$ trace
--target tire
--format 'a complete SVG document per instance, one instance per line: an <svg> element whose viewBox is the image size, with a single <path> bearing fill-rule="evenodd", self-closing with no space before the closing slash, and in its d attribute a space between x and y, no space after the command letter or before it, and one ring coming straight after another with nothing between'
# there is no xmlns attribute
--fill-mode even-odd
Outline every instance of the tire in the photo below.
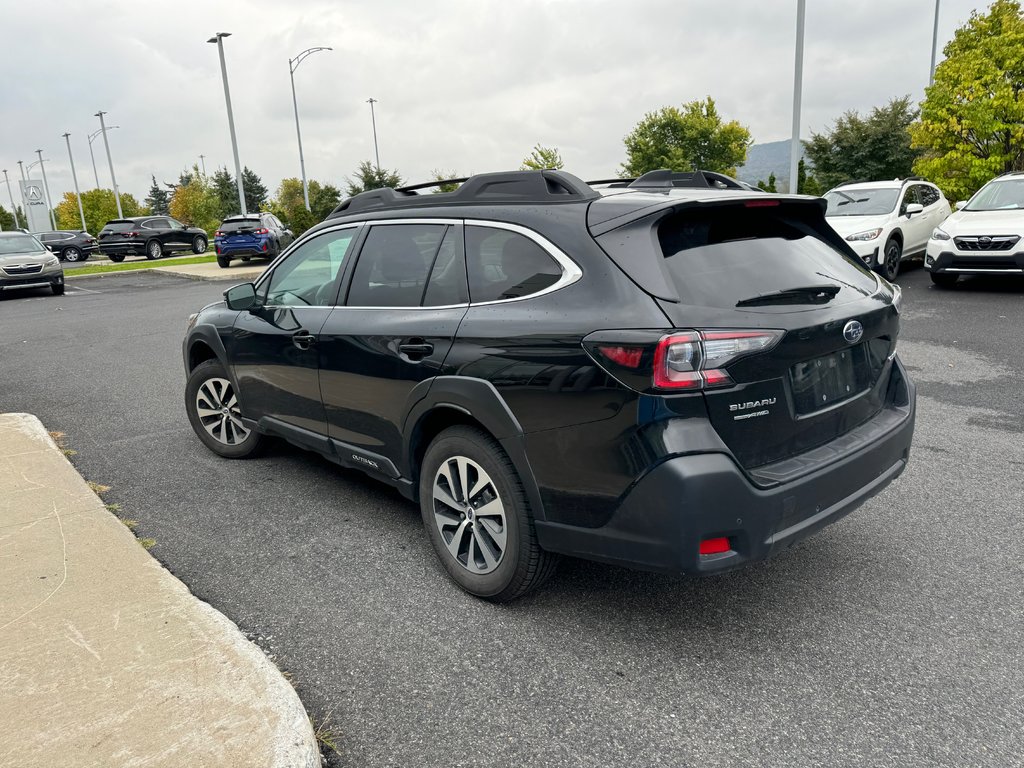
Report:
<svg viewBox="0 0 1024 768"><path fill-rule="evenodd" d="M958 282L959 276L955 274L930 272L931 281L938 287L946 289L951 288Z"/></svg>
<svg viewBox="0 0 1024 768"><path fill-rule="evenodd" d="M249 430L242 424L233 385L219 360L207 360L196 367L189 376L185 391L185 405L189 420L197 436L211 451L225 458L240 459L254 457L262 447L265 439L255 429Z"/></svg>
<svg viewBox="0 0 1024 768"><path fill-rule="evenodd" d="M521 481L510 459L492 437L473 427L457 426L444 431L428 447L420 468L419 494L421 514L429 539L448 574L463 590L475 596L495 602L511 601L538 587L552 575L558 563L558 557L540 549L528 500ZM470 491L476 490L471 507L463 503L467 484ZM487 508L490 514L479 514Z"/></svg>
<svg viewBox="0 0 1024 768"><path fill-rule="evenodd" d="M61 258L65 261L73 263L86 260L83 253L78 247L70 246L61 251Z"/></svg>
<svg viewBox="0 0 1024 768"><path fill-rule="evenodd" d="M51 288L53 295L59 296L64 295L65 291L65 285L62 283L58 284L51 284Z"/></svg>
<svg viewBox="0 0 1024 768"><path fill-rule="evenodd" d="M194 254L199 254L204 253L207 249L207 239L201 236L196 236L192 242L192 250Z"/></svg>
<svg viewBox="0 0 1024 768"><path fill-rule="evenodd" d="M230 257L223 256L217 255L217 262L220 268L229 268L231 260Z"/></svg>
<svg viewBox="0 0 1024 768"><path fill-rule="evenodd" d="M883 277L890 281L894 281L899 272L902 255L902 247L899 241L894 238L890 238L887 242L883 251L877 270Z"/></svg>
<svg viewBox="0 0 1024 768"><path fill-rule="evenodd" d="M146 258L150 260L155 260L160 259L163 255L163 248L161 244L158 240L151 240L146 246Z"/></svg>
<svg viewBox="0 0 1024 768"><path fill-rule="evenodd" d="M124 261L125 257L124 255L114 255L106 254L107 258L114 263L120 263Z"/></svg>

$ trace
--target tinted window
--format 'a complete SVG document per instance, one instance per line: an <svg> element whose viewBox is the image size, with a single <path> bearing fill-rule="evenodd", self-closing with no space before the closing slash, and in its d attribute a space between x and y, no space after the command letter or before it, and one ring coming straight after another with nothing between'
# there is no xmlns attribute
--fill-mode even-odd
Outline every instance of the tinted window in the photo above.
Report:
<svg viewBox="0 0 1024 768"><path fill-rule="evenodd" d="M833 284L842 286L842 292L835 301L862 298L876 291L876 284L867 269L844 256L818 237L807 223L767 209L739 209L731 207L707 212L681 212L668 217L659 225L658 236L668 273L683 302L695 306L734 308L739 301L764 294L809 286Z"/></svg>
<svg viewBox="0 0 1024 768"><path fill-rule="evenodd" d="M164 226L173 229L184 229L185 225L178 221L173 219L164 220Z"/></svg>
<svg viewBox="0 0 1024 768"><path fill-rule="evenodd" d="M940 200L940 193L936 188L926 185L921 185L919 189L920 197L923 205L928 206L935 204Z"/></svg>
<svg viewBox="0 0 1024 768"><path fill-rule="evenodd" d="M427 278L446 229L444 224L399 224L373 226L361 250L348 295L347 306L400 307L420 306Z"/></svg>
<svg viewBox="0 0 1024 768"><path fill-rule="evenodd" d="M900 214L902 215L906 214L908 204L921 203L917 193L920 185L913 185L908 187L900 205Z"/></svg>
<svg viewBox="0 0 1024 768"><path fill-rule="evenodd" d="M104 231L111 232L124 232L134 230L137 225L135 222L129 221L113 221L107 223L103 228Z"/></svg>
<svg viewBox="0 0 1024 768"><path fill-rule="evenodd" d="M465 230L467 268L471 300L475 303L520 297L536 293L556 283L562 277L562 271L557 262L533 240L516 232L477 226L467 226Z"/></svg>
<svg viewBox="0 0 1024 768"><path fill-rule="evenodd" d="M328 306L334 303L338 276L357 229L350 228L320 235L304 243L276 267L269 280L261 285L265 306Z"/></svg>
<svg viewBox="0 0 1024 768"><path fill-rule="evenodd" d="M149 229L164 229L169 227L165 220L159 219L150 219L143 222L142 227Z"/></svg>
<svg viewBox="0 0 1024 768"><path fill-rule="evenodd" d="M244 230L254 230L260 226L260 221L257 219L236 219L225 221L220 225L220 230L226 233Z"/></svg>
<svg viewBox="0 0 1024 768"><path fill-rule="evenodd" d="M443 306L469 303L469 299L464 252L456 227L449 227L434 260L422 306Z"/></svg>

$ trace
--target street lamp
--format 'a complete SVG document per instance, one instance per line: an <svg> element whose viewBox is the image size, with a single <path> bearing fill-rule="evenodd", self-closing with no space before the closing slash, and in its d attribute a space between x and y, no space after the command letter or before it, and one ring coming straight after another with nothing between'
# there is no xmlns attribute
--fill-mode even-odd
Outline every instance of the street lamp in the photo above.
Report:
<svg viewBox="0 0 1024 768"><path fill-rule="evenodd" d="M17 207L16 207L12 192L7 169L3 169L3 172L9 195L12 208L12 213L15 219L16 229L21 227L17 212Z"/></svg>
<svg viewBox="0 0 1024 768"><path fill-rule="evenodd" d="M98 111L95 116L99 118L101 126L101 130L108 159L108 162L111 174L114 194L119 219L123 218L123 215L120 198L109 147L109 142L107 136L107 131L103 117L106 113L103 111Z"/></svg>
<svg viewBox="0 0 1024 768"><path fill-rule="evenodd" d="M201 160L202 168L202 173L204 177L206 176L205 163L205 155L200 153L199 158Z"/></svg>
<svg viewBox="0 0 1024 768"><path fill-rule="evenodd" d="M377 100L371 97L366 102L370 104L371 112L371 116L373 128L374 145L375 151L376 165L378 177L380 177L380 169L379 156L375 123L374 104L379 102Z"/></svg>
<svg viewBox="0 0 1024 768"><path fill-rule="evenodd" d="M802 151L802 145L800 139L800 118L801 106L804 35L806 0L797 0L797 18L795 64L792 131L789 194L799 194L798 184L799 162Z"/></svg>
<svg viewBox="0 0 1024 768"><path fill-rule="evenodd" d="M223 44L223 39L232 33L217 32L215 36L207 40L208 43L216 44L218 48L227 112L230 135L236 172L236 178L241 212L242 216L247 214L242 175L239 158L230 95Z"/></svg>
<svg viewBox="0 0 1024 768"><path fill-rule="evenodd" d="M52 202L52 198L48 189L48 184L45 172L45 167L41 149L37 149L36 151L39 158L39 162L44 184L44 190L47 201L51 223L54 230L56 230L56 224Z"/></svg>
<svg viewBox="0 0 1024 768"><path fill-rule="evenodd" d="M80 213L80 217L83 231L87 230L81 196L77 180L77 176L75 168L69 139L70 133L66 132L62 135L65 138L68 150L70 164L72 172L76 196Z"/></svg>
<svg viewBox="0 0 1024 768"><path fill-rule="evenodd" d="M22 181L27 181L25 171L23 164L23 161L19 160L18 163L21 174Z"/></svg>
<svg viewBox="0 0 1024 768"><path fill-rule="evenodd" d="M95 131L88 136L90 155L94 172L95 182L95 188L100 189L100 183L98 177L92 145L94 139L107 129L107 131L118 128L121 126L114 125L107 127L104 129L99 129Z"/></svg>
<svg viewBox="0 0 1024 768"><path fill-rule="evenodd" d="M932 48L931 51L931 60L929 82L929 86L933 85L934 79L935 66L937 50L937 41L939 20L940 4L940 0L936 0L935 5Z"/></svg>
<svg viewBox="0 0 1024 768"><path fill-rule="evenodd" d="M314 53L320 51L329 51L334 49L327 47L314 47L306 50L297 55L294 59L289 59L290 75L297 134L304 199L306 210L311 211L309 200L307 183L304 165L304 160L301 140L301 136L294 79L294 73L303 60Z"/></svg>

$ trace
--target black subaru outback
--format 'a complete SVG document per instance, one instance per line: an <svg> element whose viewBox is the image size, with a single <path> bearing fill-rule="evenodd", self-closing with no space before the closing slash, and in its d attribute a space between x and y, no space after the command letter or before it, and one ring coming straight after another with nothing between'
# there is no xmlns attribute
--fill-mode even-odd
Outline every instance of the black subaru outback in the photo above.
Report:
<svg viewBox="0 0 1024 768"><path fill-rule="evenodd" d="M197 435L212 451L229 458L251 457L273 435L381 479L419 503L427 534L449 575L467 592L493 600L515 599L550 576L559 553L657 571L711 574L770 556L855 509L897 477L907 465L914 424L915 388L896 354L901 292L866 268L825 221L821 199L750 192L711 174L658 172L598 189L562 171L532 171L474 175L453 192L421 195L418 188L374 190L348 199L280 256L256 283L238 285L190 319L184 346L187 413Z"/></svg>

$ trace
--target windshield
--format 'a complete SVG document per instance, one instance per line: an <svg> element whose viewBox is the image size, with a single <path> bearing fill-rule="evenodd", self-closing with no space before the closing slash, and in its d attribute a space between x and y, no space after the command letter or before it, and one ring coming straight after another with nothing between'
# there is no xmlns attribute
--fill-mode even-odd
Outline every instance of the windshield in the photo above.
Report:
<svg viewBox="0 0 1024 768"><path fill-rule="evenodd" d="M12 234L12 235L0 237L0 256L18 253L26 253L37 252L46 250L36 238L27 234Z"/></svg>
<svg viewBox="0 0 1024 768"><path fill-rule="evenodd" d="M991 182L980 190L964 209L970 211L980 211L1011 210L1024 208L1024 178L996 181Z"/></svg>
<svg viewBox="0 0 1024 768"><path fill-rule="evenodd" d="M828 192L825 196L827 203L826 216L856 216L879 215L892 212L895 208L900 189L838 189Z"/></svg>

